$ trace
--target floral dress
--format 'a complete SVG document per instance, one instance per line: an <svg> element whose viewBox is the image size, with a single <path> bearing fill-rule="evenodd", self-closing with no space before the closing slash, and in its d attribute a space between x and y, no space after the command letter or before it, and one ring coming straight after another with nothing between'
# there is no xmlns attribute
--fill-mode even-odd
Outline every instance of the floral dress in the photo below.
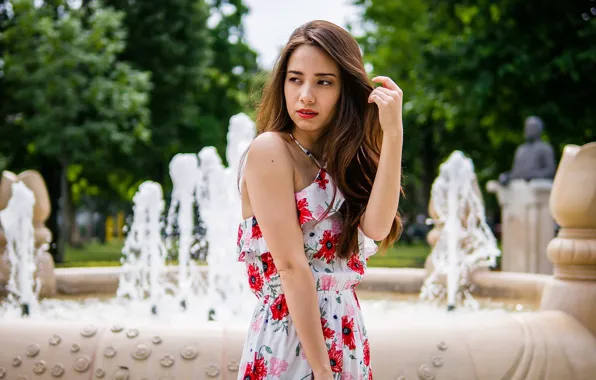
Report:
<svg viewBox="0 0 596 380"><path fill-rule="evenodd" d="M303 232L304 250L315 279L323 333L326 343L334 379L350 380L372 379L369 344L357 297L354 289L363 277L368 257L376 252L377 245L359 229L359 250L346 260L335 256L341 225L341 215L338 211L344 199L338 189L333 201L334 187L325 169L321 168L314 182L303 190L295 194L298 218ZM279 275L256 218L251 216L240 224L238 234L238 260L246 263L249 285L258 300L250 325L242 356L238 379L254 380L271 379L312 379L312 373L301 346L287 306ZM332 201L333 206L328 214L323 215Z"/></svg>

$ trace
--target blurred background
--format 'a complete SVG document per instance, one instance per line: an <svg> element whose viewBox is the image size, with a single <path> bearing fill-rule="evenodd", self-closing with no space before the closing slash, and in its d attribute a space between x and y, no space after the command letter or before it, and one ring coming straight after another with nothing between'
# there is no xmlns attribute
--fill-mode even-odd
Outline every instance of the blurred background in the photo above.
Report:
<svg viewBox="0 0 596 380"><path fill-rule="evenodd" d="M38 170L46 181L53 209L47 224L55 238L50 250L59 266L119 265L126 224L132 210L132 198L140 183L148 179L162 183L168 200L172 186L167 167L174 154L198 152L203 146L215 146L223 158L230 116L243 111L252 117L265 79L278 53L296 27L315 18L332 21L350 30L360 43L369 75L390 75L404 91L404 184L407 197L399 205L406 222L401 241L385 255L371 259L371 265L422 267L429 250L425 242L429 194L439 166L453 150L459 149L473 160L482 191L487 181L510 169L515 150L523 141L523 119L536 114L545 122L544 140L553 146L557 161L565 144L584 144L596 138L596 1L478 0L313 0L291 1L257 0L103 0L0 0L0 171ZM487 220L498 238L500 217L496 198L485 194Z"/></svg>

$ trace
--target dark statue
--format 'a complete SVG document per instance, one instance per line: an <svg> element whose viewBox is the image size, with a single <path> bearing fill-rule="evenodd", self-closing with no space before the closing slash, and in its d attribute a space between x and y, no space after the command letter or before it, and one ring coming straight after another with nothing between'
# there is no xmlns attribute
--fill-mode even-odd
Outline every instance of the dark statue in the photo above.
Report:
<svg viewBox="0 0 596 380"><path fill-rule="evenodd" d="M517 148L515 155L513 167L511 172L502 173L499 177L499 182L505 186L513 179L522 179L528 181L532 179L553 179L556 171L554 153L552 147L547 143L541 140L541 136L544 128L542 120L538 117L534 116L530 116L525 120L524 132L525 142Z"/></svg>

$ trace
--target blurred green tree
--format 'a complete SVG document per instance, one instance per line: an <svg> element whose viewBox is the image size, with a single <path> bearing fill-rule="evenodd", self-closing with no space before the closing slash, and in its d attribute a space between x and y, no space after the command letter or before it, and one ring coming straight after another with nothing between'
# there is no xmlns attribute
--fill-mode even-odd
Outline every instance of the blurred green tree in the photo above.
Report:
<svg viewBox="0 0 596 380"><path fill-rule="evenodd" d="M168 171L168 163L175 154L183 152L197 152L203 147L209 145L215 146L221 154L225 151L226 133L230 116L243 110L247 103L247 78L257 70L256 55L245 42L241 18L249 11L240 0L218 0L207 3L202 0L141 1L107 0L107 3L125 12L125 24L129 31L126 48L121 55L122 59L133 62L135 67L152 72L153 87L150 100L152 137L147 145L139 147L135 154L137 178L150 178L163 184L167 189L170 185Z"/></svg>
<svg viewBox="0 0 596 380"><path fill-rule="evenodd" d="M131 154L138 141L149 141L150 135L147 125L149 118L148 105L150 85L150 74L136 69L117 59L124 47L126 34L122 26L123 13L102 7L101 2L91 2L88 9L70 9L67 2L56 1L36 6L34 0L12 0L12 10L3 9L1 40L3 66L0 81L2 100L0 119L3 132L16 155L25 156L24 161L35 159L43 172L49 172L45 181L60 185L60 215L65 231L69 230L68 222L72 218L68 168L82 167L89 173L107 172L120 164L114 158ZM61 262L67 233L59 233L56 260ZM58 210L57 193L52 193L54 211ZM17 151L23 146L26 151Z"/></svg>
<svg viewBox="0 0 596 380"><path fill-rule="evenodd" d="M557 156L566 143L582 144L594 140L596 133L592 123L596 116L596 108L592 105L596 96L596 79L593 74L596 61L596 16L591 13L589 1L565 2L514 1L508 0L497 2L486 0L458 1L453 0L356 0L356 4L362 7L363 34L359 39L365 55L365 61L371 64L374 75L391 75L405 91L405 128L404 161L407 185L417 204L417 213L426 208L430 186L437 173L438 166L454 149L460 149L473 159L480 182L497 177L499 173L510 169L515 149L523 140L523 119L532 114L540 116L546 123L546 139L553 143Z"/></svg>

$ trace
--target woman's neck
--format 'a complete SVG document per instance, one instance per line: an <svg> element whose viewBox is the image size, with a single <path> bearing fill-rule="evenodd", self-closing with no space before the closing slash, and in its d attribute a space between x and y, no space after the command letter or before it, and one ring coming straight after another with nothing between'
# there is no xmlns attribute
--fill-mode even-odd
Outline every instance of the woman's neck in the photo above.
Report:
<svg viewBox="0 0 596 380"><path fill-rule="evenodd" d="M319 140L321 133L317 131L315 132L306 132L299 129L295 127L293 127L291 132L294 137L300 144L314 155L317 160L322 161L323 159L323 144Z"/></svg>

